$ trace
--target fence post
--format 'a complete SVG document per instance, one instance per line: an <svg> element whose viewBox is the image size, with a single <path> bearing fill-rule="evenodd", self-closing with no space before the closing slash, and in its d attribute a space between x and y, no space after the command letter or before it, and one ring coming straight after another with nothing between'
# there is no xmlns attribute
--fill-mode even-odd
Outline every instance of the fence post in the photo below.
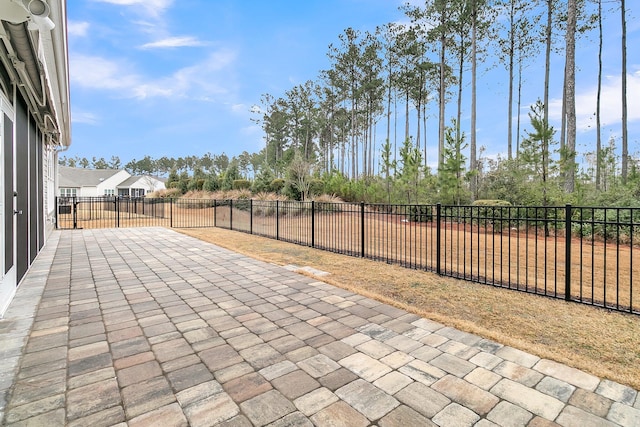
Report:
<svg viewBox="0 0 640 427"><path fill-rule="evenodd" d="M315 246L315 202L313 199L311 202L311 247L314 248Z"/></svg>
<svg viewBox="0 0 640 427"><path fill-rule="evenodd" d="M119 228L120 224L120 208L119 197L118 195L115 199L115 206L116 224L116 228Z"/></svg>
<svg viewBox="0 0 640 427"><path fill-rule="evenodd" d="M55 229L59 229L59 226L58 221L60 213L59 198L58 196L55 196L55 210L56 208L54 219L55 217Z"/></svg>
<svg viewBox="0 0 640 427"><path fill-rule="evenodd" d="M170 228L173 228L173 197L169 198L169 205L170 209L169 212Z"/></svg>
<svg viewBox="0 0 640 427"><path fill-rule="evenodd" d="M364 202L361 202L360 216L361 228L361 257L364 258L365 256L365 222L364 224L365 218L365 206Z"/></svg>
<svg viewBox="0 0 640 427"><path fill-rule="evenodd" d="M72 214L73 228L76 229L77 229L77 207L76 198L74 195L72 198L71 204L72 202Z"/></svg>
<svg viewBox="0 0 640 427"><path fill-rule="evenodd" d="M441 208L442 206L440 202L436 206L436 273L441 276L441 216L442 218Z"/></svg>
<svg viewBox="0 0 640 427"><path fill-rule="evenodd" d="M279 240L279 200L276 200L276 240Z"/></svg>
<svg viewBox="0 0 640 427"><path fill-rule="evenodd" d="M571 247L572 225L571 221L572 215L572 208L571 204L567 204L565 208L565 300L570 302L571 298Z"/></svg>
<svg viewBox="0 0 640 427"><path fill-rule="evenodd" d="M214 218L213 219L213 223L214 227L217 227L217 201L215 198L213 201L213 214Z"/></svg>
<svg viewBox="0 0 640 427"><path fill-rule="evenodd" d="M233 230L233 200L231 199L229 199L230 214L229 219L230 217L230 230Z"/></svg>
<svg viewBox="0 0 640 427"><path fill-rule="evenodd" d="M250 234L253 234L253 199L250 199Z"/></svg>

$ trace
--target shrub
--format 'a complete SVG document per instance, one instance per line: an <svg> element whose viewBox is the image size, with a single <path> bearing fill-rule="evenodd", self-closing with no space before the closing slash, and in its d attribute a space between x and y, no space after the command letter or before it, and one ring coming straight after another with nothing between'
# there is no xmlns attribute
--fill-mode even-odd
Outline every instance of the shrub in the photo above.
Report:
<svg viewBox="0 0 640 427"><path fill-rule="evenodd" d="M413 222L428 222L433 221L433 207L430 205L413 205L415 206L410 206L409 211L409 220Z"/></svg>
<svg viewBox="0 0 640 427"><path fill-rule="evenodd" d="M274 180L275 176L270 167L266 164L261 167L259 171L255 177L252 185L252 189L253 193L268 192L272 191L271 186L271 182Z"/></svg>
<svg viewBox="0 0 640 427"><path fill-rule="evenodd" d="M250 190L248 189L236 189L238 190L233 190L226 192L226 199L239 200L247 200L252 198L252 194Z"/></svg>
<svg viewBox="0 0 640 427"><path fill-rule="evenodd" d="M156 192L148 193L147 196L149 198L177 198L181 196L182 194L179 189L175 188L167 188L169 189L165 189L154 191Z"/></svg>
<svg viewBox="0 0 640 427"><path fill-rule="evenodd" d="M282 201L287 200L284 196L277 194L269 192L259 192L253 196L253 199L259 201Z"/></svg>
<svg viewBox="0 0 640 427"><path fill-rule="evenodd" d="M220 183L216 176L211 175L205 179L203 185L202 189L205 191L212 192L218 191L220 187Z"/></svg>
<svg viewBox="0 0 640 427"><path fill-rule="evenodd" d="M213 199L212 194L212 193L206 191L198 190L194 190L186 193L180 198L185 199L204 199L209 200Z"/></svg>
<svg viewBox="0 0 640 427"><path fill-rule="evenodd" d="M334 195L323 194L316 196L312 199L315 203L315 210L319 212L340 212L343 210L344 202L342 199Z"/></svg>
<svg viewBox="0 0 640 427"><path fill-rule="evenodd" d="M198 191L203 189L204 179L199 179L193 178L191 179L190 179L187 185L187 190L190 191Z"/></svg>
<svg viewBox="0 0 640 427"><path fill-rule="evenodd" d="M281 191L283 195L285 195L288 199L297 201L301 201L302 199L302 194L296 186L290 181L285 181L285 183L284 187Z"/></svg>
<svg viewBox="0 0 640 427"><path fill-rule="evenodd" d="M281 192L284 187L285 183L284 179L279 178L275 178L277 179L272 180L270 186L270 190L275 193L281 193Z"/></svg>
<svg viewBox="0 0 640 427"><path fill-rule="evenodd" d="M199 190L195 190L185 193L180 199L179 206L186 209L202 209L212 207L212 200L211 193Z"/></svg>
<svg viewBox="0 0 640 427"><path fill-rule="evenodd" d="M310 195L313 196L321 195L323 193L324 187L324 182L320 179L312 179L310 183L309 190Z"/></svg>
<svg viewBox="0 0 640 427"><path fill-rule="evenodd" d="M233 190L239 190L250 189L251 187L251 182L245 179L235 179L237 180L233 180L232 187Z"/></svg>
<svg viewBox="0 0 640 427"><path fill-rule="evenodd" d="M472 206L477 206L477 209L472 209L471 213L479 219L474 219L474 223L486 227L490 226L495 230L501 230L509 225L509 220L510 214L509 210L504 208L512 206L511 202L504 200L497 200L486 199L484 200L477 200L472 203Z"/></svg>
<svg viewBox="0 0 640 427"><path fill-rule="evenodd" d="M276 211L276 202L281 201L287 201L286 197L273 193L261 192L253 196L254 201L253 206L254 214L258 215L267 216L274 215Z"/></svg>
<svg viewBox="0 0 640 427"><path fill-rule="evenodd" d="M472 206L512 206L512 205L509 201L503 200L494 200L486 199L484 200L477 200L472 203Z"/></svg>

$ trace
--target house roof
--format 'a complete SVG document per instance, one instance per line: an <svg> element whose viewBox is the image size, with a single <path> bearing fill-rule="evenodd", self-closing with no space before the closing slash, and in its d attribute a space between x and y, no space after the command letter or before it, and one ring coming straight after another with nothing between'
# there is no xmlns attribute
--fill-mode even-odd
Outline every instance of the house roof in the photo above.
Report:
<svg viewBox="0 0 640 427"><path fill-rule="evenodd" d="M130 187L134 184L139 181L141 177L137 176L131 176L129 178L117 185L118 188L123 188Z"/></svg>
<svg viewBox="0 0 640 427"><path fill-rule="evenodd" d="M72 168L73 167L59 166L59 187L77 187L96 186L105 180L112 177L123 170L103 169L98 169Z"/></svg>
<svg viewBox="0 0 640 427"><path fill-rule="evenodd" d="M128 178L128 179L117 185L118 188L129 188L143 179L151 180L164 183L165 181L164 179L146 175L142 176L132 176Z"/></svg>

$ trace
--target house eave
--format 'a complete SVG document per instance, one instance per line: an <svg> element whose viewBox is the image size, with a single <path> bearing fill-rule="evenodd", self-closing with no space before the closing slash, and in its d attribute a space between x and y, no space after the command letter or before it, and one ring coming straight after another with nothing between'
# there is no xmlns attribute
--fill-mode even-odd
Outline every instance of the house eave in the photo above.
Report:
<svg viewBox="0 0 640 427"><path fill-rule="evenodd" d="M54 26L43 25L28 14L22 15L16 12L22 7L15 0L0 0L0 59L9 73L12 82L22 94L43 133L48 136L47 142L66 148L71 144L71 122L69 100L68 46L66 20L66 0L49 0L48 4L50 11L47 18Z"/></svg>

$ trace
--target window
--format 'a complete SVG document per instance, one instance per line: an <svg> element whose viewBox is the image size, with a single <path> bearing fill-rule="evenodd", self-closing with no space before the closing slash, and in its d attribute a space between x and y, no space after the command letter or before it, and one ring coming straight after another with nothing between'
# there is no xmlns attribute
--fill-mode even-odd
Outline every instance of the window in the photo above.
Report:
<svg viewBox="0 0 640 427"><path fill-rule="evenodd" d="M77 188L60 188L60 196L63 197L76 197L77 193Z"/></svg>
<svg viewBox="0 0 640 427"><path fill-rule="evenodd" d="M119 188L118 191L118 196L123 197L129 197L129 189L127 188Z"/></svg>
<svg viewBox="0 0 640 427"><path fill-rule="evenodd" d="M115 194L115 190L113 189L105 189L104 192L104 196L114 196Z"/></svg>
<svg viewBox="0 0 640 427"><path fill-rule="evenodd" d="M132 197L144 197L145 193L145 189L139 188L135 188L133 189L132 190Z"/></svg>

